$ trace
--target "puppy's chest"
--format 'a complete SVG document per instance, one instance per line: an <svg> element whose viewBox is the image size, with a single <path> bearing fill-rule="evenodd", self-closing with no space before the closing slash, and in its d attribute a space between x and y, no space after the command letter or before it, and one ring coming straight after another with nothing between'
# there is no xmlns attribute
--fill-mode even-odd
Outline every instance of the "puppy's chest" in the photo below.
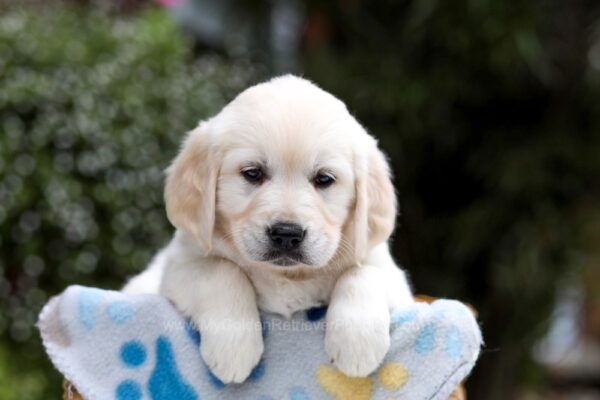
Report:
<svg viewBox="0 0 600 400"><path fill-rule="evenodd" d="M262 311L276 313L290 318L295 312L321 306L328 303L337 278L328 276L298 281L288 279L277 276L258 274L251 274L250 277L256 291L258 308Z"/></svg>

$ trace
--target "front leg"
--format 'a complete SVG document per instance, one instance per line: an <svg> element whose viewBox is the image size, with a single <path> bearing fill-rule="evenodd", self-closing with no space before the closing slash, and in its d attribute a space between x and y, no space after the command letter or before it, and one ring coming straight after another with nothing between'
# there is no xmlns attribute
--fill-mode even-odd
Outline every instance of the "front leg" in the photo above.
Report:
<svg viewBox="0 0 600 400"><path fill-rule="evenodd" d="M398 307L412 303L412 296L403 272L398 268L389 257L367 257L369 262L378 261L378 265L369 265L356 266L345 272L339 279L334 289L327 314L327 329L325 339L325 347L335 366L345 374L354 377L363 377L369 375L380 365L390 346L390 311Z"/></svg>
<svg viewBox="0 0 600 400"><path fill-rule="evenodd" d="M177 262L170 264L165 272L161 289L162 294L169 298L184 315L188 316L201 332L201 353L204 360L215 376L225 383L241 383L246 379L259 361L264 349L260 319L257 307L254 289L245 274L234 264L225 260L207 257L191 262Z"/></svg>

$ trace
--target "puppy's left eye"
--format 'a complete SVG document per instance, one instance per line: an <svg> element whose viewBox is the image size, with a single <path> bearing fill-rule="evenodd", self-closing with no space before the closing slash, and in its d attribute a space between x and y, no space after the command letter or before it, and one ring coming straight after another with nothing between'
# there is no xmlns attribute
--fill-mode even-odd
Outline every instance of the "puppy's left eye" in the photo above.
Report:
<svg viewBox="0 0 600 400"><path fill-rule="evenodd" d="M330 186L335 182L335 178L330 174L324 173L320 173L315 176L314 181L315 186L322 189Z"/></svg>
<svg viewBox="0 0 600 400"><path fill-rule="evenodd" d="M252 167L244 169L241 172L242 176L249 182L255 184L259 184L262 182L263 178L263 172L260 168L256 167Z"/></svg>

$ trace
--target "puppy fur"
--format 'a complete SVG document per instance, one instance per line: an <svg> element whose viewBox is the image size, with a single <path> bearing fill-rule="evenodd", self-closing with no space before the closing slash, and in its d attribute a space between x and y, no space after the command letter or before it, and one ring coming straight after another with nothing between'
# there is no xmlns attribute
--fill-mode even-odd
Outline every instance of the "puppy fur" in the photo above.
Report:
<svg viewBox="0 0 600 400"><path fill-rule="evenodd" d="M130 280L123 290L129 293L158 293L167 297L198 326L202 335L201 354L209 367L222 382L243 382L260 359L263 349L258 309L288 317L297 311L327 304L325 348L335 365L348 376L366 376L377 368L389 348L390 311L414 301L404 273L393 261L387 245L396 218L396 202L387 162L374 140L348 111L343 102L306 80L287 75L252 87L241 93L217 115L203 122L187 136L179 154L167 171L165 201L168 218L177 229L172 241L158 254L144 272ZM279 222L294 223L303 230L296 241L293 256L274 251L270 228ZM243 174L249 169L261 173L261 179L253 181ZM321 186L316 177L325 175L334 180Z"/></svg>

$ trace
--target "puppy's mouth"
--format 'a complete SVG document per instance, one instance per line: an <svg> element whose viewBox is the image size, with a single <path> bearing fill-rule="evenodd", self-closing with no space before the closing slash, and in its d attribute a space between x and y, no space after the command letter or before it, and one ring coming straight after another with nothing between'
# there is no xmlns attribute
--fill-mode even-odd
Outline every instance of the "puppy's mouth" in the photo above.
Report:
<svg viewBox="0 0 600 400"><path fill-rule="evenodd" d="M270 263L278 266L285 267L296 265L296 264L300 263L300 261L286 257L282 257L274 260L269 260Z"/></svg>
<svg viewBox="0 0 600 400"><path fill-rule="evenodd" d="M282 267L287 267L299 264L307 264L307 260L301 252L291 252L269 251L264 258L264 261L268 262L274 265Z"/></svg>

